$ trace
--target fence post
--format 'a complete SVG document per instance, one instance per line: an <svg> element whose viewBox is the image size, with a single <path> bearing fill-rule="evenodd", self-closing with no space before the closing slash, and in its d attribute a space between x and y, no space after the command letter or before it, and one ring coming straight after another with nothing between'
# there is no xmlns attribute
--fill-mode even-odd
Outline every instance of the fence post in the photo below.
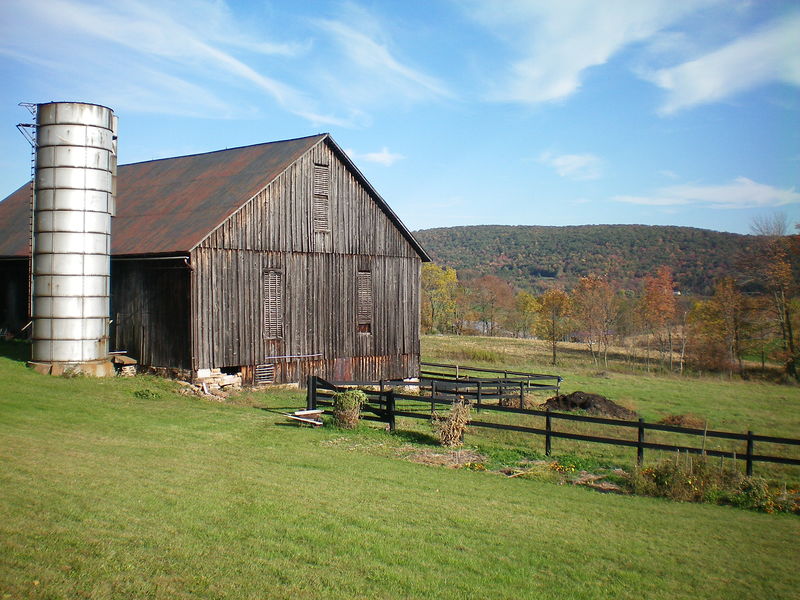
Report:
<svg viewBox="0 0 800 600"><path fill-rule="evenodd" d="M435 412L435 407L436 385L436 381L432 381L431 384L431 414L432 416Z"/></svg>
<svg viewBox="0 0 800 600"><path fill-rule="evenodd" d="M754 446L753 433L752 431L748 430L747 435L746 458L746 476L752 476L753 472L753 458L752 460Z"/></svg>
<svg viewBox="0 0 800 600"><path fill-rule="evenodd" d="M639 466L643 466L644 454L644 448L642 445L645 439L644 418L639 418L638 434L637 457L637 463Z"/></svg>
<svg viewBox="0 0 800 600"><path fill-rule="evenodd" d="M390 389L386 396L388 416L389 430L394 433L396 427L395 410L395 393L393 389Z"/></svg>
<svg viewBox="0 0 800 600"><path fill-rule="evenodd" d="M311 374L308 379L307 390L307 410L316 410L317 406L317 377Z"/></svg>
<svg viewBox="0 0 800 600"><path fill-rule="evenodd" d="M551 438L552 424L550 412L550 408L548 406L546 409L546 434L545 439L546 443L545 448L545 452L546 456L551 456Z"/></svg>
<svg viewBox="0 0 800 600"><path fill-rule="evenodd" d="M481 412L482 390L482 382L479 380L477 383L477 412L479 413Z"/></svg>
<svg viewBox="0 0 800 600"><path fill-rule="evenodd" d="M524 386L523 382L519 382L519 407L520 409L524 409Z"/></svg>

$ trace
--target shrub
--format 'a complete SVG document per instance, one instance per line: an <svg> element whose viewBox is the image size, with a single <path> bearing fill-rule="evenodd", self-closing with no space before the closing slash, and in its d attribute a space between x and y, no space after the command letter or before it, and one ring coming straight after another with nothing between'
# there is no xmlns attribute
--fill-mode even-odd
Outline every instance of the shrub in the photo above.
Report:
<svg viewBox="0 0 800 600"><path fill-rule="evenodd" d="M669 498L673 500L719 504L724 504L766 512L800 512L800 497L796 494L785 491L781 493L771 490L763 478L745 476L732 464L713 461L704 456L694 457L678 455L675 459L663 459L654 465L643 468L636 467L628 477L627 485L634 494Z"/></svg>
<svg viewBox="0 0 800 600"><path fill-rule="evenodd" d="M347 391L335 393L333 397L333 415L334 423L339 427L347 429L352 429L356 427L359 421L361 406L367 402L367 396L362 390L347 390Z"/></svg>
<svg viewBox="0 0 800 600"><path fill-rule="evenodd" d="M470 401L462 397L454 399L450 409L447 415L434 414L433 419L433 425L436 432L442 445L448 447L457 447L463 445L463 437L467 426L470 421Z"/></svg>

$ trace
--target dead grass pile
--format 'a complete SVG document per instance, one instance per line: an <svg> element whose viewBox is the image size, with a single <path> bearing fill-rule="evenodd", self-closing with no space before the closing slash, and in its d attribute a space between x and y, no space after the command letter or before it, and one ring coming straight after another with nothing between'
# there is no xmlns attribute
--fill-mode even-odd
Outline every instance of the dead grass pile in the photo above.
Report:
<svg viewBox="0 0 800 600"><path fill-rule="evenodd" d="M442 466L450 468L457 468L465 466L482 464L486 462L487 457L474 451L468 450L454 450L442 452L437 452L432 450L424 449L423 450L407 455L407 459L413 462L433 466Z"/></svg>
<svg viewBox="0 0 800 600"><path fill-rule="evenodd" d="M336 426L346 429L354 429L358 424L361 407L367 400L366 394L360 390L348 390L333 395L333 416Z"/></svg>
<svg viewBox="0 0 800 600"><path fill-rule="evenodd" d="M469 400L462 397L454 399L449 412L445 415L437 413L433 415L433 426L441 445L448 447L457 447L463 445L463 439L466 428L471 419L471 404Z"/></svg>

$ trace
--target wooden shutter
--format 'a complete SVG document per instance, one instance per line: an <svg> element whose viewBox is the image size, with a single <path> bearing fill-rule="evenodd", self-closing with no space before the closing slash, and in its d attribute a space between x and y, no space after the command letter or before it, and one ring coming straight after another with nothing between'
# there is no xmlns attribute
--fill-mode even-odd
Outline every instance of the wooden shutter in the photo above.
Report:
<svg viewBox="0 0 800 600"><path fill-rule="evenodd" d="M329 165L319 164L314 164L314 182L313 195L322 195L327 196L329 195L330 175L330 170Z"/></svg>
<svg viewBox="0 0 800 600"><path fill-rule="evenodd" d="M256 365L254 379L256 384L270 384L274 383L275 377L275 364L262 364L260 365Z"/></svg>
<svg viewBox="0 0 800 600"><path fill-rule="evenodd" d="M283 337L283 290L282 271L270 270L264 273L263 288L264 314L264 334L267 339L275 339Z"/></svg>
<svg viewBox="0 0 800 600"><path fill-rule="evenodd" d="M357 276L357 321L358 331L364 333L371 333L371 327L373 311L373 299L371 273L370 271L358 271Z"/></svg>
<svg viewBox="0 0 800 600"><path fill-rule="evenodd" d="M330 207L329 200L330 178L330 165L314 164L312 210L313 230L316 232L330 232Z"/></svg>

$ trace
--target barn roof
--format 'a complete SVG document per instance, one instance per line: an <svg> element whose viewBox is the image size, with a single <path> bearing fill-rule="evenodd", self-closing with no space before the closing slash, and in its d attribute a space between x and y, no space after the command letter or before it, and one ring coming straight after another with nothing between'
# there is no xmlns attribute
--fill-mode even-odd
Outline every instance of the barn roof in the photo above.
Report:
<svg viewBox="0 0 800 600"><path fill-rule="evenodd" d="M368 190L383 211L401 232L424 261L430 259L409 231L328 134L313 136L193 155L142 162L119 166L117 180L117 212L112 224L112 255L126 256L188 253L237 210L315 145L327 141ZM26 184L0 202L0 256L23 257L29 255L30 217L30 185Z"/></svg>

